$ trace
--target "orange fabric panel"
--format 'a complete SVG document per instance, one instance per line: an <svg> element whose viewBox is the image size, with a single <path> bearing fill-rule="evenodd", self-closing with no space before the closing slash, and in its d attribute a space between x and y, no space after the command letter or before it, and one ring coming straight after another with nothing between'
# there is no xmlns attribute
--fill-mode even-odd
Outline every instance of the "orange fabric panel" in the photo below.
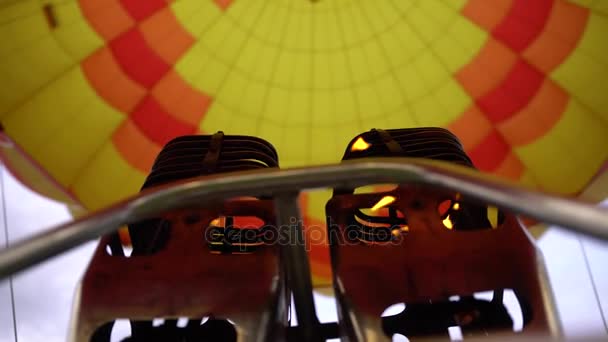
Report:
<svg viewBox="0 0 608 342"><path fill-rule="evenodd" d="M569 95L553 81L546 79L541 86L539 91L531 101L528 106L513 116L497 125L497 128L501 133L506 141L512 146L519 146L531 143L546 134L560 119L568 103Z"/></svg>
<svg viewBox="0 0 608 342"><path fill-rule="evenodd" d="M530 63L539 69L546 73L550 73L565 60L576 47L578 42L584 33L589 13L588 10L574 4L563 1L555 1L552 10L544 30L538 38L523 53L523 57Z"/></svg>
<svg viewBox="0 0 608 342"><path fill-rule="evenodd" d="M510 152L494 172L495 175L501 177L515 181L518 181L523 174L525 167L517 155L512 152Z"/></svg>
<svg viewBox="0 0 608 342"><path fill-rule="evenodd" d="M502 43L494 39L490 38L475 58L458 72L455 77L472 97L476 99L486 94L503 82L517 61L517 55Z"/></svg>
<svg viewBox="0 0 608 342"><path fill-rule="evenodd" d="M146 137L130 119L126 119L113 134L112 139L114 146L123 157L130 165L146 174L148 174L158 153L160 153L161 147L157 145Z"/></svg>
<svg viewBox="0 0 608 342"><path fill-rule="evenodd" d="M470 0L462 10L461 13L468 18L481 27L490 32L502 22L512 5L513 0Z"/></svg>
<svg viewBox="0 0 608 342"><path fill-rule="evenodd" d="M329 243L327 234L326 223L313 217L306 216L303 218L304 222L304 231L306 239L306 246L311 262L314 262L320 265L328 265L330 261L329 250ZM309 211L308 206L308 195L304 194L299 197L299 203L302 213L306 213Z"/></svg>
<svg viewBox="0 0 608 342"><path fill-rule="evenodd" d="M195 40L181 25L169 7L165 7L139 23L139 27L140 31L151 48L164 60L169 64L172 65L188 50Z"/></svg>
<svg viewBox="0 0 608 342"><path fill-rule="evenodd" d="M110 41L131 28L135 23L131 17L121 4L119 0L80 0L79 3L83 14L87 19L89 23L96 31L99 35L107 41Z"/></svg>
<svg viewBox="0 0 608 342"><path fill-rule="evenodd" d="M448 129L458 136L465 150L470 150L479 145L492 130L493 129L491 123L478 107L474 106L470 108L462 115L448 126Z"/></svg>
<svg viewBox="0 0 608 342"><path fill-rule="evenodd" d="M152 94L158 103L168 111L173 116L184 122L197 127L211 104L212 100L209 96L200 92L184 81L182 77L171 69L156 85L153 89Z"/></svg>
<svg viewBox="0 0 608 342"><path fill-rule="evenodd" d="M82 61L81 67L89 82L96 91L99 96L103 98L106 102L122 112L127 113L131 112L146 94L146 90L140 85L131 80L121 69L113 57L112 52L106 47L100 49Z"/></svg>
<svg viewBox="0 0 608 342"><path fill-rule="evenodd" d="M311 272L315 278L315 287L327 283L331 283L332 277L332 271L331 267L329 263L319 263L314 260L310 260Z"/></svg>

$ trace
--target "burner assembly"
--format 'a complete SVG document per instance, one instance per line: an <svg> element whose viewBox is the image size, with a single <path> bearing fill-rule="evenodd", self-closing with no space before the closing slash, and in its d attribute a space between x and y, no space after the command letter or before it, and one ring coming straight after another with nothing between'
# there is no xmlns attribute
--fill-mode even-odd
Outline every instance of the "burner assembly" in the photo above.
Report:
<svg viewBox="0 0 608 342"><path fill-rule="evenodd" d="M447 340L455 326L467 338L559 338L561 332L542 256L516 214L565 226L606 240L606 213L574 201L524 190L479 174L455 135L441 128L412 128L404 129L374 129L354 137L347 146L341 164L280 170L279 155L270 143L256 137L228 135L221 132L206 136L184 136L168 142L158 155L138 197L0 252L0 276L8 275L94 237L102 237L77 292L71 331L72 341L109 342L118 322L129 325L131 334L122 341L320 341L337 338L348 341L390 340L396 335ZM301 190L334 189L324 208L338 321L321 323L316 315L303 221L297 198ZM385 315L386 309L400 303L402 311ZM506 306L506 298L517 304L515 309Z"/></svg>

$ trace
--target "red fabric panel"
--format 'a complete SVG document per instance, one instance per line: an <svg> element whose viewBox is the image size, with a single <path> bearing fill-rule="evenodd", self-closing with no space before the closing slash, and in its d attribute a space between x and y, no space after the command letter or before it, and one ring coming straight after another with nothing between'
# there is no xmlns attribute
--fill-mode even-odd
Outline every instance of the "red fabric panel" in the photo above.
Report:
<svg viewBox="0 0 608 342"><path fill-rule="evenodd" d="M477 104L480 108L492 122L500 122L507 119L528 105L540 88L544 79L544 75L539 71L524 61L519 60L515 65L508 75L506 79L496 88L477 100Z"/></svg>
<svg viewBox="0 0 608 342"><path fill-rule="evenodd" d="M233 1L234 0L215 0L215 2L221 9L225 11L230 6Z"/></svg>
<svg viewBox="0 0 608 342"><path fill-rule="evenodd" d="M482 171L488 171L488 172L496 170L502 163L504 159L508 156L511 150L509 146L498 132L494 130L478 145L470 151L468 153L475 166Z"/></svg>
<svg viewBox="0 0 608 342"><path fill-rule="evenodd" d="M126 10L136 21L140 21L148 17L153 14L157 11L165 7L168 4L163 0L120 0L122 5Z"/></svg>
<svg viewBox="0 0 608 342"><path fill-rule="evenodd" d="M526 48L541 34L548 19L555 0L514 0L513 4L509 12L502 22L494 29L493 34L497 39L501 40L515 51L521 52Z"/></svg>
<svg viewBox="0 0 608 342"><path fill-rule="evenodd" d="M176 119L166 112L163 109L154 99L152 96L147 96L131 114L131 118L135 124L148 138L161 146L163 146L170 140L178 136L194 134L196 129L192 126L182 122Z"/></svg>
<svg viewBox="0 0 608 342"><path fill-rule="evenodd" d="M110 43L110 47L118 63L130 78L147 88L151 89L171 67L159 57L147 44L139 30L137 28L133 28L117 38Z"/></svg>

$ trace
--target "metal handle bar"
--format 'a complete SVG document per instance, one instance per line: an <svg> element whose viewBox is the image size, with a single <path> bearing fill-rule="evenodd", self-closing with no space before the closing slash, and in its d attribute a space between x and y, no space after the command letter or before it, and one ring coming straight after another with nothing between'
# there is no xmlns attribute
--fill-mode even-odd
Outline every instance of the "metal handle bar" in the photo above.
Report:
<svg viewBox="0 0 608 342"><path fill-rule="evenodd" d="M608 241L608 211L574 200L527 190L513 184L484 175L474 170L439 161L403 158L375 158L371 159L343 162L338 164L288 169L270 169L213 175L151 189L115 205L72 222L61 225L36 235L0 251L0 279L20 271L81 244L117 230L121 225L135 222L171 210L242 196L265 196L310 189L343 187L352 188L375 183L413 183L433 186L457 192L476 200L534 218L541 221Z"/></svg>

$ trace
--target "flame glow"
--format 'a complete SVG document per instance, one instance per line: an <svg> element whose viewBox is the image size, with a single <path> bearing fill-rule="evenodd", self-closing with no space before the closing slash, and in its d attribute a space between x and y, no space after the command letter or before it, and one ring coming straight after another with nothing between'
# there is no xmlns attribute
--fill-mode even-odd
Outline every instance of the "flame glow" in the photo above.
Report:
<svg viewBox="0 0 608 342"><path fill-rule="evenodd" d="M444 226L448 229L453 229L453 222L451 220L450 216L448 215L443 221Z"/></svg>
<svg viewBox="0 0 608 342"><path fill-rule="evenodd" d="M368 143L361 137L359 137L351 147L351 152L356 151L363 151L367 149L372 145Z"/></svg>
<svg viewBox="0 0 608 342"><path fill-rule="evenodd" d="M460 205L457 201L456 203L454 203L452 207L454 211L455 210L459 210L460 209Z"/></svg>
<svg viewBox="0 0 608 342"><path fill-rule="evenodd" d="M371 209L372 211L376 211L386 206L391 204L396 201L396 198L393 196L385 196L377 202Z"/></svg>
<svg viewBox="0 0 608 342"><path fill-rule="evenodd" d="M492 228L495 229L498 227L498 215L499 213L497 208L492 206L489 206L487 209L487 217L490 223Z"/></svg>

